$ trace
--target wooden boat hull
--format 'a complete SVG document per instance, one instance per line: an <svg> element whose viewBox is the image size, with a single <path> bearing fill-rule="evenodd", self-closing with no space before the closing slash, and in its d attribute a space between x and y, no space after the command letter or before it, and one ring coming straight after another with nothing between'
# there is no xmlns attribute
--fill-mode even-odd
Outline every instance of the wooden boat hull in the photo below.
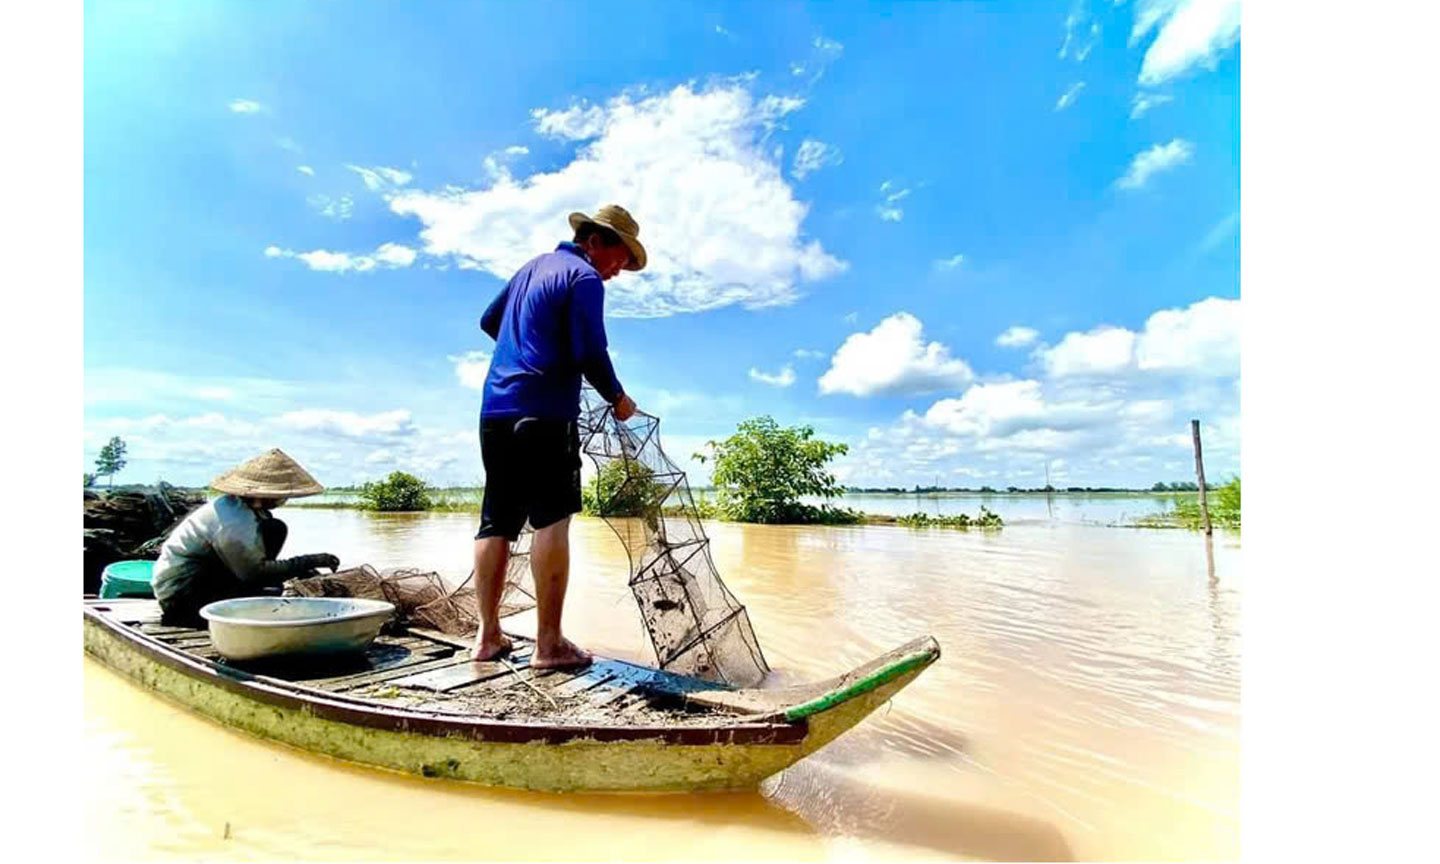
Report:
<svg viewBox="0 0 1440 864"><path fill-rule="evenodd" d="M858 723L938 658L939 648L933 639L920 639L862 668L875 667L859 686L851 679L803 705L740 707L752 713L718 717L714 726L590 726L519 723L400 709L281 682L194 657L134 630L106 613L107 607L90 603L84 613L84 650L101 662L162 695L216 721L267 739L352 762L430 777L443 777L491 785L549 791L681 791L749 788L823 746Z"/></svg>

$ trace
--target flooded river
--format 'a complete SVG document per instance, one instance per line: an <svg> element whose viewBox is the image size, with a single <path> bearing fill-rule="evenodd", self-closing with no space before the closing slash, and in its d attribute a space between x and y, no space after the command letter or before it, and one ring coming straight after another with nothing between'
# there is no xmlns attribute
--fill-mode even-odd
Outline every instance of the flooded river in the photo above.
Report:
<svg viewBox="0 0 1440 864"><path fill-rule="evenodd" d="M1217 535L1210 546L1198 533L1115 528L1028 512L1020 519L991 504L1011 521L997 533L891 527L784 527L707 523L717 567L749 613L779 683L829 677L926 632L940 640L943 658L876 715L830 746L750 793L691 795L552 795L501 790L397 775L317 757L227 730L149 695L89 659L85 660L85 744L93 773L85 787L87 836L97 857L162 858L595 860L600 859L1220 859L1238 856L1241 553L1238 535ZM467 515L381 516L352 511L285 509L290 553L332 551L345 565L425 566L457 582L465 577L475 517ZM583 645L613 656L653 663L626 581L627 558L603 521L576 519L566 630ZM533 633L533 614L507 619L510 629Z"/></svg>

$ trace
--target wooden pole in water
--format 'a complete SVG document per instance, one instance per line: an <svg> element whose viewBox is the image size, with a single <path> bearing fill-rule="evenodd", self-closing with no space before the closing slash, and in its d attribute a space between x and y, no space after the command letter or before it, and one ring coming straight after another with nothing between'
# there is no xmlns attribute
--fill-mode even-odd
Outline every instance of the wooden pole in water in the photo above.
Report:
<svg viewBox="0 0 1440 864"><path fill-rule="evenodd" d="M1197 478L1199 489L1199 499L1206 535L1209 536L1213 534L1213 530L1208 509L1207 494L1204 474L1200 430L1200 424L1198 419L1192 419L1191 423L1194 448Z"/></svg>

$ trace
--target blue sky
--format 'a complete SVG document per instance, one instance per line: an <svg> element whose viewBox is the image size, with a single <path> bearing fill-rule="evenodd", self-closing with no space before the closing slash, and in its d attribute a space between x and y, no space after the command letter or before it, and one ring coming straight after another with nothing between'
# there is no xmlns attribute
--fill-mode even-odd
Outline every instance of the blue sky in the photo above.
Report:
<svg viewBox="0 0 1440 864"><path fill-rule="evenodd" d="M1041 485L1046 464L1061 485L1139 484L1190 477L1189 418L1205 423L1208 474L1239 472L1239 6L1232 0L870 6L640 3L605 12L593 4L86 4L85 23L85 465L112 434L128 440L130 463L116 481L198 483L264 448L280 445L332 485L408 470L441 484L482 479L475 423L489 342L475 322L511 271L565 237L567 212L620 202L638 219L652 266L607 282L607 325L620 379L642 408L659 415L671 455L683 458L745 417L767 413L852 445L836 469L853 485Z"/></svg>

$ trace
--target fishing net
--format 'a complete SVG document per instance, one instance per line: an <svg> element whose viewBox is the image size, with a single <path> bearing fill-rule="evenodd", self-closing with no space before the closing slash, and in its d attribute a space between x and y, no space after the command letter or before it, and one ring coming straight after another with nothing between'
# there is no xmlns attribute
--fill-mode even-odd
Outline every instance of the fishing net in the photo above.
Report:
<svg viewBox="0 0 1440 864"><path fill-rule="evenodd" d="M415 625L432 628L451 635L474 636L479 624L479 609L472 576L458 587L450 590L437 573L411 568L398 568L379 571L368 564L334 573L289 580L285 585L285 593L290 596L353 597L385 600L396 605L396 619ZM527 593L523 582L512 587L508 583L501 610L502 615L512 614L534 605L533 591Z"/></svg>
<svg viewBox="0 0 1440 864"><path fill-rule="evenodd" d="M594 509L616 533L630 557L630 584L661 669L742 687L757 685L769 670L745 609L719 578L685 473L662 451L658 418L639 411L625 423L615 419L611 407L586 387L579 424L581 448L597 469L587 491Z"/></svg>

